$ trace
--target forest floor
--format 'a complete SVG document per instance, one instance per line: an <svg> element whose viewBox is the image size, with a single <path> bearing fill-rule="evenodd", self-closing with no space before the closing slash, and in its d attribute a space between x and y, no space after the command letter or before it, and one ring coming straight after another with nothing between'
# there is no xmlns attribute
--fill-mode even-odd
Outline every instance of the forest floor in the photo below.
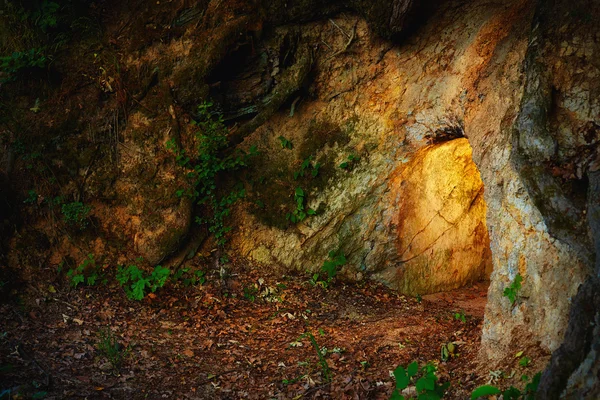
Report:
<svg viewBox="0 0 600 400"><path fill-rule="evenodd" d="M63 281L23 287L0 306L0 392L22 393L22 398L36 398L219 399L292 399L309 398L388 399L393 389L394 380L389 373L397 367L417 360L420 364L435 363L440 382L451 382L446 398L466 399L475 386L486 382L489 376L477 376L477 360L487 289L486 282L467 288L417 299L400 295L376 283L350 284L335 282L327 288L311 284L305 276L271 277L246 266L238 266L235 274L225 281L210 275L204 285L185 287L181 284L172 284L138 302L129 299L118 284L73 289ZM440 347L453 341L456 349L445 362L440 360ZM315 344L323 356L319 357Z"/></svg>

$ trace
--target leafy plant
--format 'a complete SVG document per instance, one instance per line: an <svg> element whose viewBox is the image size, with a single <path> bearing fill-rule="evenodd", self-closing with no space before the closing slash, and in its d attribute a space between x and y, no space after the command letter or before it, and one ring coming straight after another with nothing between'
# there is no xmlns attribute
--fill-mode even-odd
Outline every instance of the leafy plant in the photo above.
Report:
<svg viewBox="0 0 600 400"><path fill-rule="evenodd" d="M534 400L539 384L541 373L537 373L532 380L525 387L523 392L513 386L503 391L492 385L483 385L474 390L471 396L471 400L475 400L484 397L496 395L502 395L504 400Z"/></svg>
<svg viewBox="0 0 600 400"><path fill-rule="evenodd" d="M342 162L339 166L339 168L344 169L350 169L359 161L360 157L353 154L352 154L347 157L346 161Z"/></svg>
<svg viewBox="0 0 600 400"><path fill-rule="evenodd" d="M328 253L328 257L324 262L320 268L320 271L312 275L310 282L314 285L318 284L325 288L329 286L337 274L338 268L346 264L347 260L343 252L338 250L339 251L331 251Z"/></svg>
<svg viewBox="0 0 600 400"><path fill-rule="evenodd" d="M292 142L282 136L279 136L278 138L280 142L281 147L284 149L292 149L293 147Z"/></svg>
<svg viewBox="0 0 600 400"><path fill-rule="evenodd" d="M319 363L321 367L321 371L323 379L326 383L331 382L332 377L331 375L331 371L326 360L324 356L327 352L323 352L319 346L313 334L308 330L303 336L307 337L311 343L318 357Z"/></svg>
<svg viewBox="0 0 600 400"><path fill-rule="evenodd" d="M454 317L455 320L458 320L464 323L466 323L466 316L463 311L458 311L460 312L455 312Z"/></svg>
<svg viewBox="0 0 600 400"><path fill-rule="evenodd" d="M249 301L254 302L259 292L258 288L254 285L250 286L248 286L243 288L243 297Z"/></svg>
<svg viewBox="0 0 600 400"><path fill-rule="evenodd" d="M61 210L63 218L66 223L79 229L85 229L88 225L88 217L91 210L91 207L80 202L72 202L70 203L66 203L62 205Z"/></svg>
<svg viewBox="0 0 600 400"><path fill-rule="evenodd" d="M67 273L67 277L73 287L76 287L80 284L85 284L91 286L95 285L102 275L98 267L97 267L94 255L90 253L84 261L74 269L70 269Z"/></svg>
<svg viewBox="0 0 600 400"><path fill-rule="evenodd" d="M294 179L296 180L300 177L304 177L307 171L307 170L311 169L311 173L312 177L317 177L321 166L321 164L317 162L315 163L312 162L313 158L310 156L304 160L301 165L299 170L295 172L294 173Z"/></svg>
<svg viewBox="0 0 600 400"><path fill-rule="evenodd" d="M522 286L521 284L523 280L522 276L519 274L517 274L514 279L512 283L507 287L505 288L503 292L503 296L507 297L511 303L511 305L514 305L518 296L518 294Z"/></svg>
<svg viewBox="0 0 600 400"><path fill-rule="evenodd" d="M36 204L38 200L38 195L36 191L34 190L28 190L28 194L27 198L22 202L25 204Z"/></svg>
<svg viewBox="0 0 600 400"><path fill-rule="evenodd" d="M407 388L412 381L415 381L415 386L419 400L424 399L430 399L432 400L441 399L450 384L449 382L439 385L437 377L435 373L437 369L433 364L429 363L419 369L418 363L414 361L405 368L399 365L393 372L394 377L396 381L396 387L393 392L390 400L403 400L407 399L400 393Z"/></svg>
<svg viewBox="0 0 600 400"><path fill-rule="evenodd" d="M452 342L450 342L441 346L441 360L445 362L446 361L450 358L452 357L456 357L457 356L456 349L456 345Z"/></svg>
<svg viewBox="0 0 600 400"><path fill-rule="evenodd" d="M245 197L245 190L241 188L234 188L225 193L219 183L223 181L222 175L246 167L249 158L257 154L256 146L252 146L248 154L241 151L233 154L227 154L228 140L227 135L228 131L220 114L215 118L210 111L213 104L208 101L198 106L198 120L192 123L200 128L196 135L198 143L196 156L192 159L172 140L167 142L167 149L174 152L178 164L188 170L187 177L191 184L191 188L187 190L181 189L176 192L178 197L186 196L196 201L200 205L206 208L205 216L196 217L196 222L200 224L207 224L210 232L214 234L218 245L222 246L226 241L225 235L232 229L225 224L226 217L230 215L230 207L238 200Z"/></svg>
<svg viewBox="0 0 600 400"><path fill-rule="evenodd" d="M119 265L116 278L121 285L125 287L126 294L130 299L137 300L141 300L145 297L147 288L153 293L159 288L163 287L170 274L170 270L159 265L156 266L151 274L147 276L144 276L144 272L135 265L130 265L126 268Z"/></svg>
<svg viewBox="0 0 600 400"><path fill-rule="evenodd" d="M296 205L296 209L292 212L286 214L286 219L294 223L300 222L307 218L308 216L312 215L316 215L316 211L311 208L306 208L305 203L305 193L301 187L297 187L294 194L294 198Z"/></svg>
<svg viewBox="0 0 600 400"><path fill-rule="evenodd" d="M60 7L58 3L50 1L43 0L39 6L31 13L31 18L34 22L36 26L40 27L42 31L46 32L48 28L57 26L57 20L58 18L57 13Z"/></svg>
<svg viewBox="0 0 600 400"><path fill-rule="evenodd" d="M19 73L27 69L34 68L44 68L47 63L47 59L43 54L42 49L32 48L23 52L14 52L8 56L0 56L0 71L7 75L2 80L2 82L7 82L14 81Z"/></svg>
<svg viewBox="0 0 600 400"><path fill-rule="evenodd" d="M520 358L518 364L523 367L527 367L530 365L531 361L530 357L524 356Z"/></svg>
<svg viewBox="0 0 600 400"><path fill-rule="evenodd" d="M175 282L181 281L184 286L192 286L197 284L202 285L206 282L206 273L200 269L194 270L187 268L180 268L174 273L170 275L170 279Z"/></svg>
<svg viewBox="0 0 600 400"><path fill-rule="evenodd" d="M99 340L96 346L101 356L105 357L115 370L118 370L124 359L127 357L131 350L129 346L125 347L121 345L109 327L107 327L99 331Z"/></svg>

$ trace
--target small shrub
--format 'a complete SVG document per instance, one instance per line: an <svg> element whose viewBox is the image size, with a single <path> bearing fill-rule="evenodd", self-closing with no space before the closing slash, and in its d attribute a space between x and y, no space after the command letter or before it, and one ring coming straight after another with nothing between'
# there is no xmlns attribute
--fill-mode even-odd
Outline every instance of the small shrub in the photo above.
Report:
<svg viewBox="0 0 600 400"><path fill-rule="evenodd" d="M32 205L37 204L38 199L38 195L36 191L34 190L28 190L28 194L27 198L22 202L25 204L30 204Z"/></svg>
<svg viewBox="0 0 600 400"><path fill-rule="evenodd" d="M254 302L259 292L258 288L254 285L250 286L244 287L243 291L243 295L245 299L251 302Z"/></svg>
<svg viewBox="0 0 600 400"><path fill-rule="evenodd" d="M530 365L531 361L530 357L524 356L519 359L519 362L518 362L521 367L527 367Z"/></svg>
<svg viewBox="0 0 600 400"><path fill-rule="evenodd" d="M314 285L320 285L325 288L329 286L337 274L338 268L346 264L347 260L343 252L339 251L330 251L328 255L328 259L324 261L324 262L320 269L320 272L313 274L310 281Z"/></svg>
<svg viewBox="0 0 600 400"><path fill-rule="evenodd" d="M173 282L177 282L181 281L184 286L193 286L197 284L202 285L206 282L206 273L200 269L194 270L187 268L181 268L171 275L170 278Z"/></svg>
<svg viewBox="0 0 600 400"><path fill-rule="evenodd" d="M466 316L463 311L459 311L454 313L454 319L460 321L464 323L466 323Z"/></svg>
<svg viewBox="0 0 600 400"><path fill-rule="evenodd" d="M534 400L539 384L541 373L537 373L532 380L532 381L525 385L524 392L512 386L506 390L502 391L498 388L492 385L483 385L474 390L471 396L471 400L475 400L484 397L501 395L504 400Z"/></svg>
<svg viewBox="0 0 600 400"><path fill-rule="evenodd" d="M25 70L33 68L44 68L47 63L47 59L43 54L41 49L32 48L24 52L15 52L8 56L0 56L0 71L7 75L1 81L6 82L14 81L19 73Z"/></svg>
<svg viewBox="0 0 600 400"><path fill-rule="evenodd" d="M224 223L230 212L230 207L238 200L245 197L245 189L237 187L225 192L221 186L223 174L232 172L247 166L248 159L258 154L256 146L251 147L248 154L241 151L233 154L225 154L228 146L228 131L223 120L223 115L218 115L215 119L210 111L212 103L206 102L198 106L198 120L192 123L201 129L195 134L198 141L197 155L193 157L186 155L184 151L178 147L174 140L167 141L166 147L175 154L177 164L188 170L187 177L191 184L191 189L186 190L181 189L176 192L177 197L189 197L205 208L205 216L195 218L198 224L207 224L210 232L214 234L217 243L220 247L226 243L225 235L232 229Z"/></svg>
<svg viewBox="0 0 600 400"><path fill-rule="evenodd" d="M505 288L503 292L503 296L507 297L512 305L516 302L519 292L522 286L521 284L523 280L522 276L519 274L517 274L514 279L512 283L509 286Z"/></svg>
<svg viewBox="0 0 600 400"><path fill-rule="evenodd" d="M280 142L281 147L284 149L292 149L293 147L292 142L282 136L279 136L278 138Z"/></svg>
<svg viewBox="0 0 600 400"><path fill-rule="evenodd" d="M67 273L67 277L73 287L77 287L79 284L85 284L89 286L95 285L102 277L102 275L96 263L94 255L90 253L84 261L74 269L70 269Z"/></svg>
<svg viewBox="0 0 600 400"><path fill-rule="evenodd" d="M170 274L170 270L159 265L155 267L152 273L148 276L144 276L144 272L135 265L130 265L126 268L119 266L118 268L116 278L120 284L124 287L126 293L129 298L135 300L141 300L145 297L147 288L153 293L159 288L163 287Z"/></svg>
<svg viewBox="0 0 600 400"><path fill-rule="evenodd" d="M348 156L346 161L342 162L339 166L339 168L347 170L350 170L360 159L360 157L353 154L352 154Z"/></svg>
<svg viewBox="0 0 600 400"><path fill-rule="evenodd" d="M112 366L114 370L118 370L124 360L130 352L130 346L125 347L121 345L109 327L107 327L99 331L99 340L97 344L97 348L101 356L105 357Z"/></svg>
<svg viewBox="0 0 600 400"><path fill-rule="evenodd" d="M418 363L414 361L405 368L399 365L393 372L394 377L396 381L396 387L393 392L390 400L403 400L406 398L400 393L405 389L414 381L417 393L419 399L441 399L450 384L449 382L439 385L438 378L435 373L437 369L434 365L429 363L419 369Z"/></svg>
<svg viewBox="0 0 600 400"><path fill-rule="evenodd" d="M304 177L306 173L310 168L311 171L311 175L312 177L316 177L318 176L321 165L321 164L317 162L315 163L312 162L312 156L310 156L303 161L298 171L294 172L294 180L296 180L300 177Z"/></svg>
<svg viewBox="0 0 600 400"><path fill-rule="evenodd" d="M301 342L303 338L308 338L315 351L317 355L319 364L321 368L321 372L324 382L328 383L332 381L331 370L325 358L326 353L327 355L327 349L319 346L314 335L309 331L307 331L298 338L289 345L292 347L302 346ZM287 384L292 383L289 380ZM322 336L324 334L321 330Z"/></svg>
<svg viewBox="0 0 600 400"><path fill-rule="evenodd" d="M81 230L85 229L88 225L88 217L91 210L91 207L80 202L72 202L70 203L66 203L62 205L61 210L63 217L64 221L69 225L74 226Z"/></svg>
<svg viewBox="0 0 600 400"><path fill-rule="evenodd" d="M305 192L301 187L297 187L294 194L294 198L296 205L296 209L292 212L286 214L286 219L294 223L300 222L312 215L316 215L316 211L311 208L306 208L305 203Z"/></svg>

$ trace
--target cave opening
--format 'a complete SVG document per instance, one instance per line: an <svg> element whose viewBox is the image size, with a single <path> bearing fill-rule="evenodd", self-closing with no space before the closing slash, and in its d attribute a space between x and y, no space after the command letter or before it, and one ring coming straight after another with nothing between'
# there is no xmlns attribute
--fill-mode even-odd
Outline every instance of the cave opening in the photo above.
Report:
<svg viewBox="0 0 600 400"><path fill-rule="evenodd" d="M418 151L407 164L400 183L399 204L397 216L397 248L400 259L395 278L397 287L401 292L413 295L418 295L446 292L489 280L492 269L492 259L486 218L487 208L484 197L484 186L478 169L472 158L472 149L467 138L459 137L429 145Z"/></svg>

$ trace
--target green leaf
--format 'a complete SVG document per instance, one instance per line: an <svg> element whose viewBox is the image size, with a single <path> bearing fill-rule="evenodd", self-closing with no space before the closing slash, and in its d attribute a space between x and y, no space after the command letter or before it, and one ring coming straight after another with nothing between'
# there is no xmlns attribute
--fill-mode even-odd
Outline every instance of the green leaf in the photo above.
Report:
<svg viewBox="0 0 600 400"><path fill-rule="evenodd" d="M435 388L435 380L433 379L429 376L425 376L416 381L416 386L417 392L421 392L431 390L432 392Z"/></svg>
<svg viewBox="0 0 600 400"><path fill-rule="evenodd" d="M407 370L408 376L411 378L417 374L418 370L418 363L415 361L408 365Z"/></svg>
<svg viewBox="0 0 600 400"><path fill-rule="evenodd" d="M149 282L148 280L142 278L142 279L135 281L131 287L132 288L131 295L130 297L135 300L141 300L144 298L145 294L145 289Z"/></svg>
<svg viewBox="0 0 600 400"><path fill-rule="evenodd" d="M528 367L531 361L527 356L523 356L519 361L519 365L523 367Z"/></svg>
<svg viewBox="0 0 600 400"><path fill-rule="evenodd" d="M418 400L439 400L442 398L435 392L426 392L418 395Z"/></svg>
<svg viewBox="0 0 600 400"><path fill-rule="evenodd" d="M471 400L475 400L481 397L482 397L501 394L501 391L496 387L489 385L483 385L474 390L471 396Z"/></svg>
<svg viewBox="0 0 600 400"><path fill-rule="evenodd" d="M402 390L408 387L409 382L409 378L407 374L405 369L401 366L398 366L393 372L393 374L396 380L396 388L400 390Z"/></svg>
<svg viewBox="0 0 600 400"><path fill-rule="evenodd" d="M299 197L304 197L305 195L305 194L302 188L298 187L295 190L295 195Z"/></svg>
<svg viewBox="0 0 600 400"><path fill-rule="evenodd" d="M71 278L71 282L72 286L77 287L78 285L79 284L84 282L84 276L82 275L75 275Z"/></svg>
<svg viewBox="0 0 600 400"><path fill-rule="evenodd" d="M390 398L390 400L405 400L405 397L399 393L398 389L395 389L392 394Z"/></svg>
<svg viewBox="0 0 600 400"><path fill-rule="evenodd" d="M503 400L518 400L520 399L522 395L521 391L516 388L511 386L510 388L502 392Z"/></svg>

